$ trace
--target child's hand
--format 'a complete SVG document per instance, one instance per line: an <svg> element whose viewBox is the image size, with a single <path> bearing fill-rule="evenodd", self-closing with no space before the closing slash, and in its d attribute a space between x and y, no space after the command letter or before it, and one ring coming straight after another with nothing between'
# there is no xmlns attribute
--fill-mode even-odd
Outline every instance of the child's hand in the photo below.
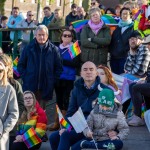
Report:
<svg viewBox="0 0 150 150"><path fill-rule="evenodd" d="M89 131L87 133L87 137L90 138L92 138L93 134L93 132Z"/></svg>
<svg viewBox="0 0 150 150"><path fill-rule="evenodd" d="M109 132L107 133L110 139L116 136L117 136L117 132L113 130L109 130L111 131L107 131Z"/></svg>
<svg viewBox="0 0 150 150"><path fill-rule="evenodd" d="M116 136L113 136L109 139L114 140L118 140L120 138Z"/></svg>

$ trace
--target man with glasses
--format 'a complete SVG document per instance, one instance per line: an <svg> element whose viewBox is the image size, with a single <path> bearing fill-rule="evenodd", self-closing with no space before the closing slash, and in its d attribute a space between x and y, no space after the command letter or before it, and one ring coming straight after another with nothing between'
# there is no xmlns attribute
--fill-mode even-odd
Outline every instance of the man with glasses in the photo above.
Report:
<svg viewBox="0 0 150 150"><path fill-rule="evenodd" d="M34 15L32 11L28 11L27 14L27 18L23 20L19 23L18 23L17 27L20 28L35 28L36 26L34 22ZM26 45L30 42L30 36L31 30L26 30L22 31L22 38L21 51L22 53L22 51Z"/></svg>
<svg viewBox="0 0 150 150"><path fill-rule="evenodd" d="M148 48L144 45L142 44L143 38L142 38L140 33L137 31L133 31L133 32L130 37L129 42L130 49L128 55L125 65L124 69L126 74L130 74L136 77L136 78L140 78L145 76L146 73L149 66L150 58L150 52Z"/></svg>

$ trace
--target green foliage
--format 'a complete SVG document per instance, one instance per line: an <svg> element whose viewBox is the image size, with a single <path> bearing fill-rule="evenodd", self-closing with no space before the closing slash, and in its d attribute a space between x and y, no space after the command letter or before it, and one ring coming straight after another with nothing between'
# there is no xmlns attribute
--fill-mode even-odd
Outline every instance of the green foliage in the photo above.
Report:
<svg viewBox="0 0 150 150"><path fill-rule="evenodd" d="M7 0L0 0L0 14L3 15L4 15L4 5L6 1Z"/></svg>

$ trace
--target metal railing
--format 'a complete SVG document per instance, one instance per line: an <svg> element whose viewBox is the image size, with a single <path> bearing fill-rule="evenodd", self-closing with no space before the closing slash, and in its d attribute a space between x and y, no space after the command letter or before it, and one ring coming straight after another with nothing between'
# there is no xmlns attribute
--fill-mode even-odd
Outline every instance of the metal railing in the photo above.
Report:
<svg viewBox="0 0 150 150"><path fill-rule="evenodd" d="M34 38L34 34L33 33L36 28L9 28L3 29L5 28L0 28L0 46L2 49L2 42L13 42L13 50L11 55L12 55L13 60L19 55L17 51L18 49L18 43L19 41L18 36L18 32L21 31L25 31L29 30L31 31L30 36L30 41ZM11 31L9 32L14 31L14 40L12 41L2 41L3 32L4 34L5 32L6 31ZM49 28L49 33L50 33L51 30L56 30L65 29L69 28L65 26L61 26L62 27ZM49 34L49 35L51 36L51 34ZM50 37L49 37L50 39L52 38Z"/></svg>

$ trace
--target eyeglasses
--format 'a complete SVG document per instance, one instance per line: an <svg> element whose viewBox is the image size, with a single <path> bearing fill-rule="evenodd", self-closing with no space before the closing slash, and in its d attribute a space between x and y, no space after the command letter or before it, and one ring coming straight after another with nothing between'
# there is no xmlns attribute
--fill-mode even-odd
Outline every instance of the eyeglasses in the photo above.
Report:
<svg viewBox="0 0 150 150"><path fill-rule="evenodd" d="M33 99L33 97L24 97L24 100L29 100Z"/></svg>
<svg viewBox="0 0 150 150"><path fill-rule="evenodd" d="M0 69L0 73L3 73L4 70L2 69Z"/></svg>
<svg viewBox="0 0 150 150"><path fill-rule="evenodd" d="M30 16L35 16L33 15L27 15Z"/></svg>
<svg viewBox="0 0 150 150"><path fill-rule="evenodd" d="M66 37L64 38L69 37L69 38L73 36L70 34L63 34L63 37Z"/></svg>
<svg viewBox="0 0 150 150"><path fill-rule="evenodd" d="M91 5L95 5L97 3L93 2L95 3L91 3Z"/></svg>

